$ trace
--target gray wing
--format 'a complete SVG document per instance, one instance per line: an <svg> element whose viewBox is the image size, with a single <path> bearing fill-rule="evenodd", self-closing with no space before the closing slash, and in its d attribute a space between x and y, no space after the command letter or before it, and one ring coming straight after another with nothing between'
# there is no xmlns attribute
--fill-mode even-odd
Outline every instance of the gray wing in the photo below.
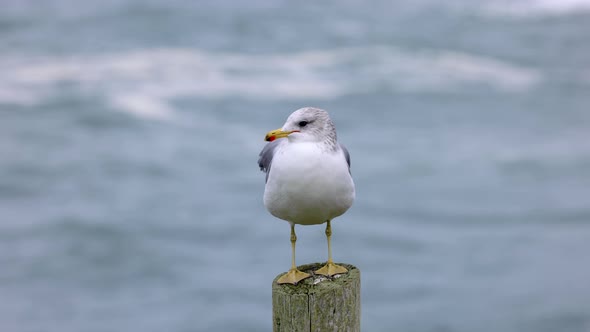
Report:
<svg viewBox="0 0 590 332"><path fill-rule="evenodd" d="M349 168L349 174L350 172L350 168L351 164L350 155L347 149L344 145L340 144L339 143L340 147L344 153L345 157L346 160Z"/></svg>
<svg viewBox="0 0 590 332"><path fill-rule="evenodd" d="M268 179L275 149L284 141L280 139L269 143L265 145L259 155L258 163L260 170L266 173L265 183Z"/></svg>

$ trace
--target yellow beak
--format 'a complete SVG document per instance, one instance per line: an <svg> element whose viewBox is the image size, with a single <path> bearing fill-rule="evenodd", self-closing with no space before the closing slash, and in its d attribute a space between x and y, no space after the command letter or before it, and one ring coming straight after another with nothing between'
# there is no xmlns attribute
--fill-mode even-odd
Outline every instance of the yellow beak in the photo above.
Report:
<svg viewBox="0 0 590 332"><path fill-rule="evenodd" d="M299 132L298 130L288 131L283 131L283 130L279 128L280 129L273 130L267 133L265 137L265 141L267 141L271 142L278 138L281 138L286 137L292 133L295 132Z"/></svg>

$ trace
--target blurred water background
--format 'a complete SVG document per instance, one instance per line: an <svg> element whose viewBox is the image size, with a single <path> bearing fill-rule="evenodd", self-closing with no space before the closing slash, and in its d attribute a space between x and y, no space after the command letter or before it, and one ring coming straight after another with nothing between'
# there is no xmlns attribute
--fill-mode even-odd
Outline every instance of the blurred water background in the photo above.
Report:
<svg viewBox="0 0 590 332"><path fill-rule="evenodd" d="M358 197L352 209L333 223L334 259L357 265L362 271L363 331L590 331L590 0L325 1L310 3L272 1L2 0L0 16L0 330L8 332L51 331L267 331L271 329L271 280L290 265L289 224L271 217L262 204L264 178L256 163L266 131L280 127L291 112L305 105L330 110L341 140L350 150ZM298 264L325 261L327 253L323 226L298 227Z"/></svg>

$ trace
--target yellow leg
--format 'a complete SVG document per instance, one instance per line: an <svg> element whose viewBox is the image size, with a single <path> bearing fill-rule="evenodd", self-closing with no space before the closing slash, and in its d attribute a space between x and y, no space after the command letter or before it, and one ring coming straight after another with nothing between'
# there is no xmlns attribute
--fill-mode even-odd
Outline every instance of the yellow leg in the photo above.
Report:
<svg viewBox="0 0 590 332"><path fill-rule="evenodd" d="M328 219L326 228L325 233L327 237L328 249L328 260L325 266L314 272L326 276L331 276L336 274L340 274L348 272L348 270L342 266L335 264L332 259L331 244L331 237L332 233L331 228L331 223Z"/></svg>
<svg viewBox="0 0 590 332"><path fill-rule="evenodd" d="M287 273L280 277L277 281L278 284L283 284L287 283L296 284L300 281L307 278L311 276L310 274L300 271L296 268L295 257L295 247L297 238L295 232L293 223L291 223L291 236L290 236L292 251L292 262L291 269Z"/></svg>

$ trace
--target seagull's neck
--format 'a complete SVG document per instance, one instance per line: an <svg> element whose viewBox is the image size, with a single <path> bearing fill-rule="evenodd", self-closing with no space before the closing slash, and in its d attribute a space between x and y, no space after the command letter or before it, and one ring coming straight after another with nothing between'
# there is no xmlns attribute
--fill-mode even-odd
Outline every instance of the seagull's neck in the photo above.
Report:
<svg viewBox="0 0 590 332"><path fill-rule="evenodd" d="M289 144L307 144L312 145L318 148L319 150L327 152L334 152L338 150L339 149L339 145L337 143L335 139L330 139L328 138L322 141L300 140L289 140Z"/></svg>
<svg viewBox="0 0 590 332"><path fill-rule="evenodd" d="M329 132L329 133L325 138L320 144L322 144L326 150L331 151L336 151L340 148L337 142L337 138L335 130L333 130Z"/></svg>

